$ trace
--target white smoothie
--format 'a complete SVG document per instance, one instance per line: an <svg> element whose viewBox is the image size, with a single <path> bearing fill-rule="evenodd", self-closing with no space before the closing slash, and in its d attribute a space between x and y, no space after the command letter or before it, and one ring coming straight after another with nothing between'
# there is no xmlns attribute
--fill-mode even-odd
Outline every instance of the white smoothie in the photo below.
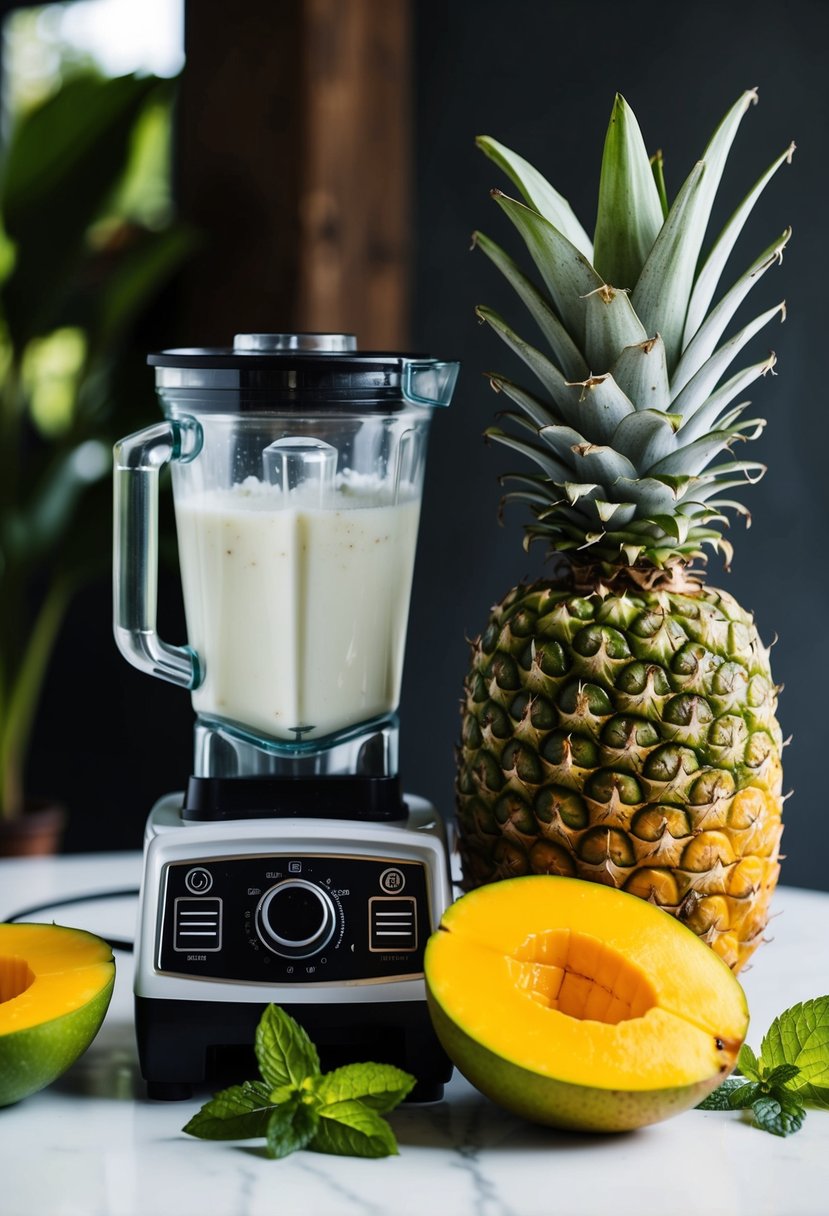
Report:
<svg viewBox="0 0 829 1216"><path fill-rule="evenodd" d="M384 504L376 483L342 480L328 494L325 509L303 505L302 499L252 477L229 490L208 492L175 502L188 641L204 665L204 682L191 694L195 712L230 720L254 732L284 740L315 739L396 709L399 699L407 620L419 520L419 498L413 493L396 504Z"/></svg>

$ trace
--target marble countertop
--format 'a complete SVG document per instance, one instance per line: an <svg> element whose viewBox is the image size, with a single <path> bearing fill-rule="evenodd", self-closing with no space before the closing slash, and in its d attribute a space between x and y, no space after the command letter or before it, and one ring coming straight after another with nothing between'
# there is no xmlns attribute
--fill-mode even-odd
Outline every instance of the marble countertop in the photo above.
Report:
<svg viewBox="0 0 829 1216"><path fill-rule="evenodd" d="M690 1112L637 1132L615 1136L574 1136L527 1124L496 1108L456 1073L440 1104L399 1108L390 1115L401 1155L379 1160L330 1157L305 1151L276 1162L265 1158L258 1142L205 1142L183 1135L181 1129L208 1094L180 1103L150 1102L145 1097L133 1039L131 954L118 953L115 992L102 1029L85 1055L48 1089L0 1111L0 1212L5 1216L292 1216L550 1216L662 1216L824 1216L829 1210L829 1112L810 1110L801 1132L783 1140L750 1127L739 1113ZM748 1040L756 1049L771 1019L788 1005L829 992L829 894L782 887L776 892L768 938L741 977L753 1015ZM0 918L51 898L136 886L141 875L138 852L0 862ZM110 936L133 937L136 901L132 898L74 905L33 919L54 920Z"/></svg>

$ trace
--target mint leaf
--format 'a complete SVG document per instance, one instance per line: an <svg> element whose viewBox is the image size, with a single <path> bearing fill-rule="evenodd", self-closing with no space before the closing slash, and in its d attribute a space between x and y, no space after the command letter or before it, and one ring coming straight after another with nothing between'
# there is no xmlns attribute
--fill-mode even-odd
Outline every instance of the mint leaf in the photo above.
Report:
<svg viewBox="0 0 829 1216"><path fill-rule="evenodd" d="M754 1101L763 1095L764 1091L759 1082L753 1082L747 1081L737 1088L731 1090L728 1095L728 1108L733 1110L744 1109L752 1105Z"/></svg>
<svg viewBox="0 0 829 1216"><path fill-rule="evenodd" d="M768 1132L783 1137L798 1131L802 1125L806 1112L802 1105L784 1091L775 1091L775 1095L768 1095L757 1099L752 1105L755 1125Z"/></svg>
<svg viewBox="0 0 829 1216"><path fill-rule="evenodd" d="M799 1075L800 1071L798 1065L785 1063L778 1065L771 1069L768 1073L764 1073L763 1082L770 1089L779 1086L785 1086L789 1082ZM789 1086L790 1089L795 1089L795 1086Z"/></svg>
<svg viewBox="0 0 829 1216"><path fill-rule="evenodd" d="M323 1106L359 1098L363 1105L381 1113L389 1112L408 1095L416 1083L416 1078L410 1074L389 1064L369 1062L360 1064L349 1064L325 1074L314 1085L313 1092Z"/></svg>
<svg viewBox="0 0 829 1216"><path fill-rule="evenodd" d="M230 1087L214 1095L190 1120L182 1129L186 1133L201 1138L217 1140L236 1139L248 1139L265 1135L269 1117L272 1110L268 1086L258 1081Z"/></svg>
<svg viewBox="0 0 829 1216"><path fill-rule="evenodd" d="M391 1127L377 1112L364 1105L359 1099L342 1101L320 1108L320 1119L316 1134L308 1146L314 1150L330 1154L377 1158L397 1154L397 1144Z"/></svg>
<svg viewBox="0 0 829 1216"><path fill-rule="evenodd" d="M304 1101L300 1095L296 1095L291 1100L273 1108L267 1123L266 1136L266 1152L269 1157L279 1159L307 1146L314 1136L319 1120L319 1114L313 1107Z"/></svg>
<svg viewBox="0 0 829 1216"><path fill-rule="evenodd" d="M298 1089L307 1077L314 1077L320 1074L319 1058L315 1047L304 1029L280 1007L272 1004L267 1006L258 1024L255 1037L255 1052L262 1077L271 1089L280 1089L286 1086Z"/></svg>
<svg viewBox="0 0 829 1216"><path fill-rule="evenodd" d="M735 1109L731 1104L731 1095L745 1088L750 1083L742 1078L729 1077L722 1084L697 1105L695 1109L720 1111Z"/></svg>
<svg viewBox="0 0 829 1216"><path fill-rule="evenodd" d="M760 1079L760 1072L759 1063L752 1049L748 1044L745 1043L741 1046L737 1061L737 1066L739 1070L744 1076L756 1081Z"/></svg>
<svg viewBox="0 0 829 1216"><path fill-rule="evenodd" d="M795 1064L799 1070L799 1074L789 1085L803 1100L820 1107L829 1108L829 996L823 996L796 1005L780 1014L771 1025L761 1045L761 1060L768 1069L781 1064Z"/></svg>
<svg viewBox="0 0 829 1216"><path fill-rule="evenodd" d="M398 1153L396 1140L390 1125L380 1116L408 1096L416 1081L415 1077L391 1065L375 1063L350 1064L321 1076L317 1049L303 1028L279 1006L267 1005L258 1024L254 1044L262 1079L231 1087L214 1095L184 1127L186 1133L208 1139L241 1139L265 1137L267 1156L278 1159L306 1146L318 1152L365 1157L382 1157Z"/></svg>

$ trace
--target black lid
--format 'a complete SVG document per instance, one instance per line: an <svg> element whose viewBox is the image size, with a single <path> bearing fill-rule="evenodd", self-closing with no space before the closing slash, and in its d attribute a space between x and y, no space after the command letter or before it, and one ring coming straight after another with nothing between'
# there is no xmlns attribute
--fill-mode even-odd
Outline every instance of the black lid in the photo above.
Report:
<svg viewBox="0 0 829 1216"><path fill-rule="evenodd" d="M238 334L231 347L177 348L151 353L146 360L155 370L156 388L189 399L194 389L203 408L210 408L210 400L201 395L203 391L228 390L231 396L221 393L215 408L261 408L264 403L256 395L268 393L268 405L310 403L343 406L350 403L387 405L395 401L427 406L446 404L444 375L439 375L435 388L423 389L423 373L455 366L442 364L428 354L376 351L359 351L353 334ZM417 376L419 392L413 388ZM456 370L450 375L453 387Z"/></svg>

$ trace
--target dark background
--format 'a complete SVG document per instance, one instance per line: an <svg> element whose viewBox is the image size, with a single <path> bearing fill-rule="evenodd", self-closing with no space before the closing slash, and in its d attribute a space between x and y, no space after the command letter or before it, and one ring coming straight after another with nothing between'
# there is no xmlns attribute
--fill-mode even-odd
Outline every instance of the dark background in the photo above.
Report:
<svg viewBox="0 0 829 1216"><path fill-rule="evenodd" d="M486 622L489 609L517 580L544 572L543 553L522 551L522 514L514 508L500 525L498 473L505 471L504 454L481 439L499 406L482 373L512 369L506 349L474 319L475 304L491 304L530 335L526 316L483 255L469 251L471 231L480 227L519 258L523 256L488 190L507 183L474 145L475 135L489 133L533 162L569 200L586 228L592 230L603 140L615 91L623 93L639 119L649 151L663 149L669 194L672 198L723 114L746 88L759 87L759 103L743 119L725 174L711 228L718 229L767 165L794 139L798 146L792 166L781 168L755 209L725 275L731 282L789 223L795 230L781 267L771 270L738 313L743 322L785 297L789 321L766 328L745 352L745 365L777 351L777 373L752 385L755 410L770 423L750 454L770 466L765 479L742 495L754 518L749 530L736 518L730 532L736 556L730 573L712 556L709 581L728 590L755 615L764 640L777 638L772 657L784 734L792 737L784 756L786 803L782 882L829 890L823 858L829 851L824 743L829 660L826 642L827 404L824 380L825 326L829 5L821 1L684 5L475 0L416 0L414 16L414 242L411 346L463 364L455 402L433 425L401 707L403 781L450 816L461 690L470 639ZM187 694L132 670L114 650L108 585L89 588L74 605L49 679L29 767L31 788L60 789L71 810L66 850L140 848L145 816L158 795L180 787L190 772L193 718ZM184 639L177 579L162 573L160 629L172 642ZM158 417L147 371L147 422ZM172 332L160 344L178 345Z"/></svg>

